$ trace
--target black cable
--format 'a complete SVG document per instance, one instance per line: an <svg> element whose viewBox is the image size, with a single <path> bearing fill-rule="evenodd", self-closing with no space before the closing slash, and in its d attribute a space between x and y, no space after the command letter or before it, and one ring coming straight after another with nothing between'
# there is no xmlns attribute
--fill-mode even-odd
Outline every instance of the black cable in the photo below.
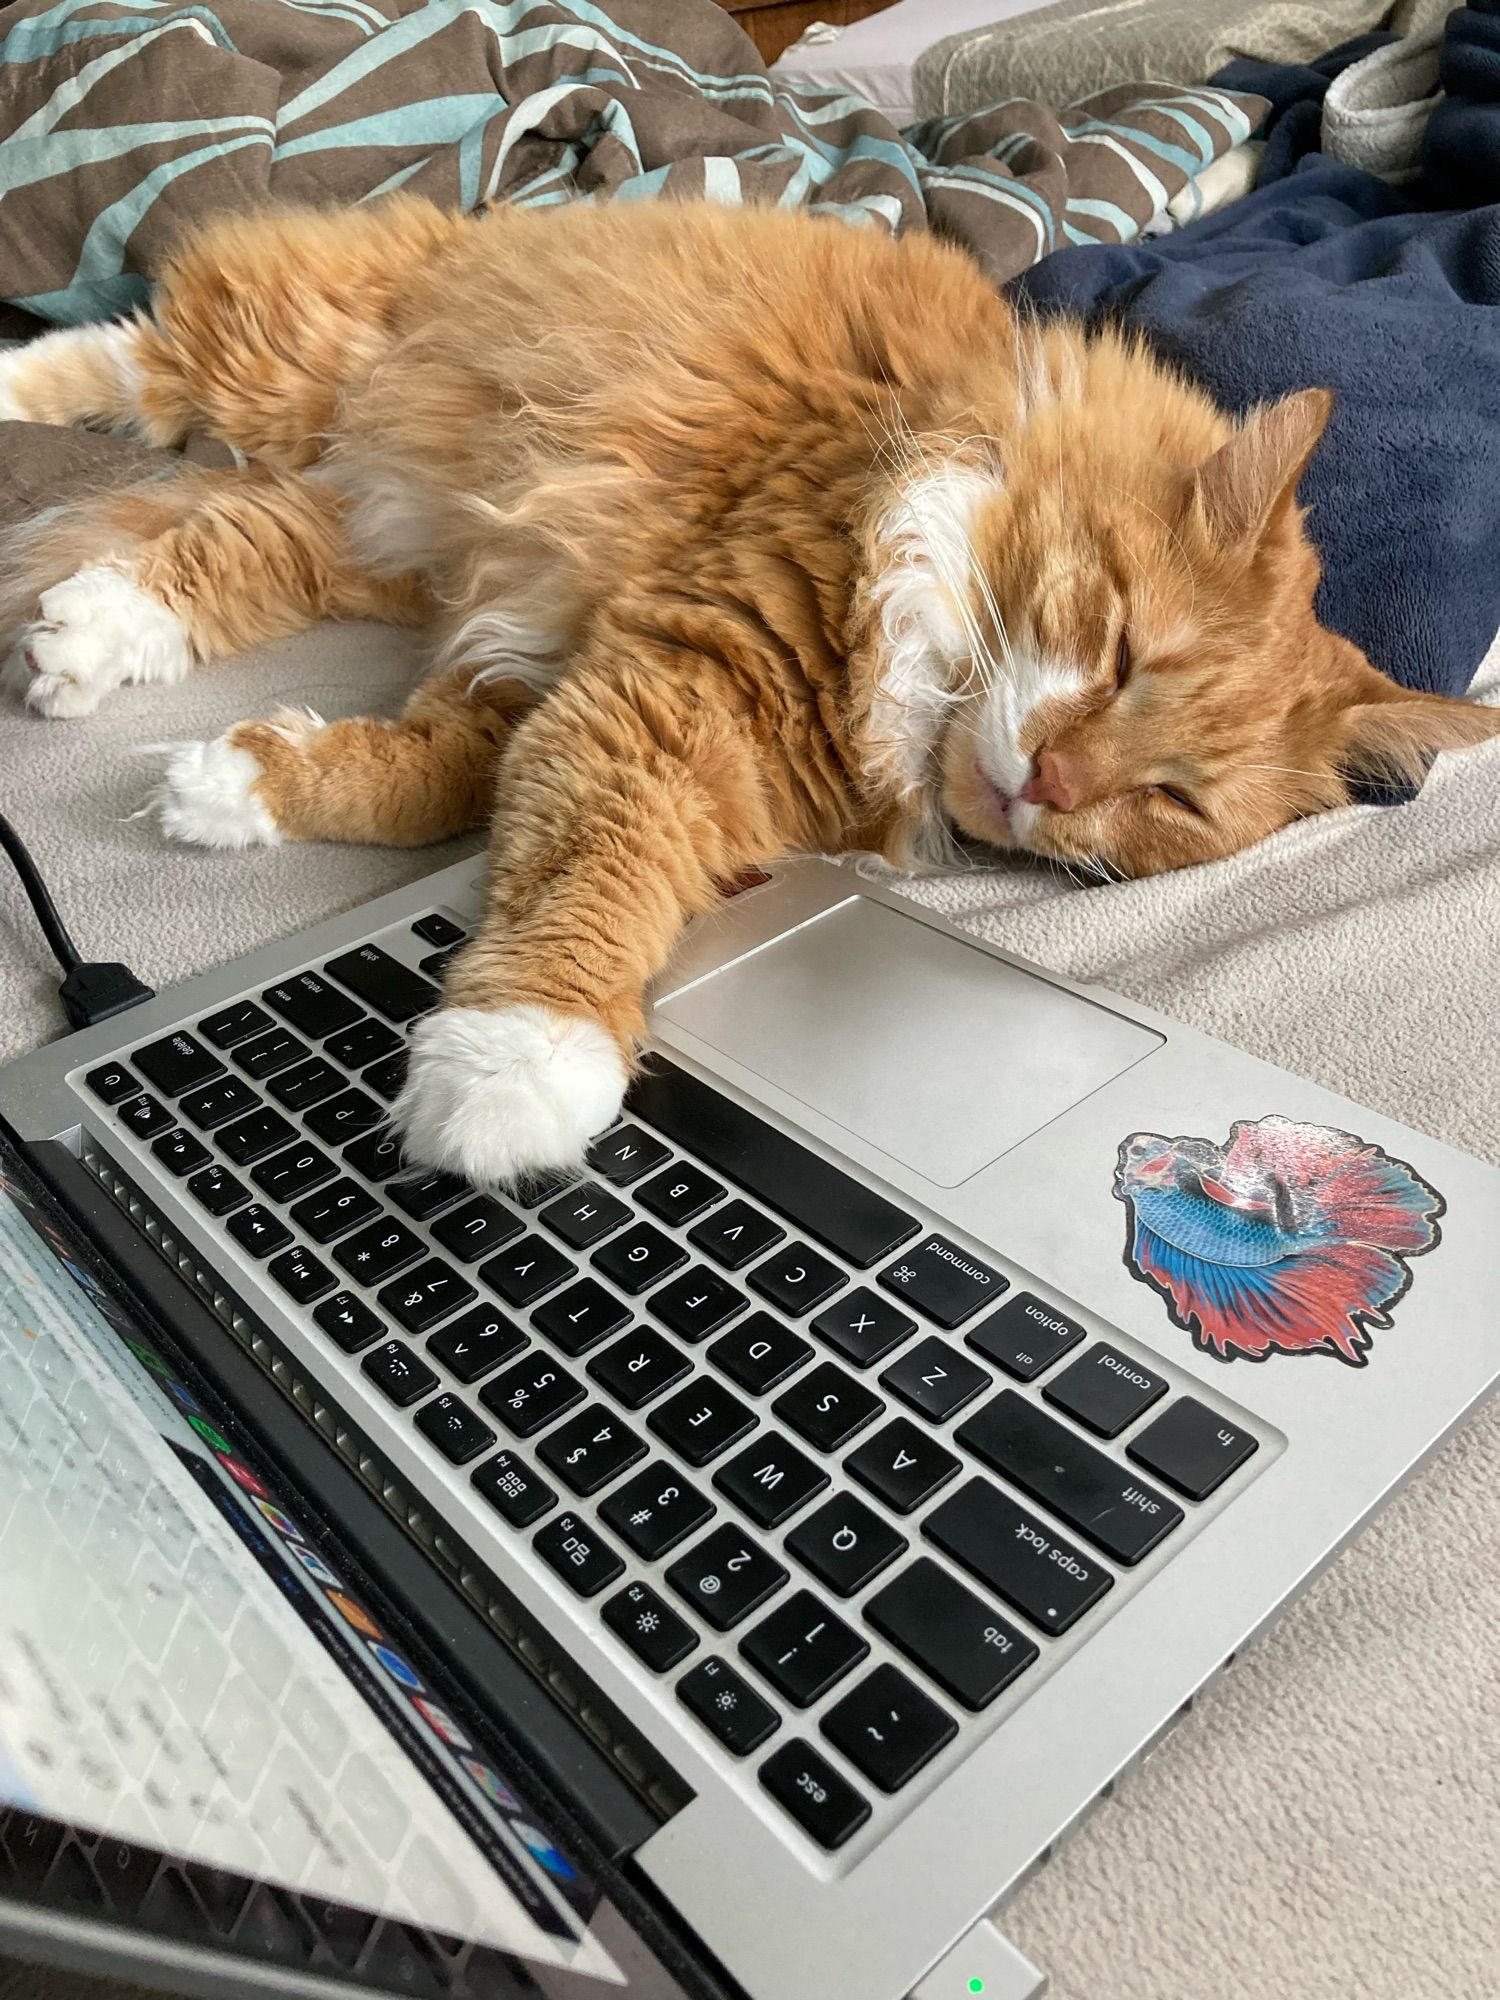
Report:
<svg viewBox="0 0 1500 2000"><path fill-rule="evenodd" d="M103 1021L153 997L153 990L142 983L127 966L119 963L83 961L24 842L6 817L0 813L0 844L14 867L48 945L65 976L59 987L59 998L72 1028L76 1030Z"/></svg>

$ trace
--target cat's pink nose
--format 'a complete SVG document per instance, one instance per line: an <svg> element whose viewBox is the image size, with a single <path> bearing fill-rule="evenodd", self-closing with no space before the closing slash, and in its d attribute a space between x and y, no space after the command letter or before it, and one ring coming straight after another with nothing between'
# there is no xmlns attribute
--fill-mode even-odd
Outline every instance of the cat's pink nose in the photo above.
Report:
<svg viewBox="0 0 1500 2000"><path fill-rule="evenodd" d="M1037 754L1033 773L1019 792L1019 798L1026 803L1050 806L1059 811L1066 812L1072 811L1082 795L1082 779L1079 767L1049 750L1044 749Z"/></svg>

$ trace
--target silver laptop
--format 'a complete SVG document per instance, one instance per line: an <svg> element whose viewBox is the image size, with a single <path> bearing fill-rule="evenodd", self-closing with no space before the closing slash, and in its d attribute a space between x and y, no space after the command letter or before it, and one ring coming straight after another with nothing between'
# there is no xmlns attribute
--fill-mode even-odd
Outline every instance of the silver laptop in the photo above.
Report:
<svg viewBox="0 0 1500 2000"><path fill-rule="evenodd" d="M697 1996L699 2000L1025 2000L1045 1982L986 1918L1488 1392L1500 1370L1500 1173L1122 999L1026 967L832 863L781 865L696 929L654 1000L650 1050L623 1115L576 1178L502 1192L411 1169L384 1127L417 1020L479 909L480 865L469 861L39 1052L0 1073L7 1204L0 1212L0 1784L0 1947L190 1991Z"/></svg>

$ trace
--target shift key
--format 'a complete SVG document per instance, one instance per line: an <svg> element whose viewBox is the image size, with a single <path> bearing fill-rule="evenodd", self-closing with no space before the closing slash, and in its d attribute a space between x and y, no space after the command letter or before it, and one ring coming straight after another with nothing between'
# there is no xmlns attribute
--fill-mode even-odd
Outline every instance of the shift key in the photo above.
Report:
<svg viewBox="0 0 1500 2000"><path fill-rule="evenodd" d="M956 1430L956 1441L1126 1566L1140 1562L1183 1518L1182 1510L1123 1465L1086 1443L1067 1427L1041 1411L1017 1390L1004 1390Z"/></svg>

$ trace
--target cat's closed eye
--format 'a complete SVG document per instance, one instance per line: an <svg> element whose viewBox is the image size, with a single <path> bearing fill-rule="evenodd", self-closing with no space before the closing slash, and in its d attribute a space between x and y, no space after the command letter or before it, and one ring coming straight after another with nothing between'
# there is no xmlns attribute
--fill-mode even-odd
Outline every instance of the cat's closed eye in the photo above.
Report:
<svg viewBox="0 0 1500 2000"><path fill-rule="evenodd" d="M1156 784L1146 788L1148 796L1162 799L1199 818L1207 818L1202 808L1189 794L1179 788L1166 785Z"/></svg>
<svg viewBox="0 0 1500 2000"><path fill-rule="evenodd" d="M1117 694L1125 687L1133 668L1134 663L1128 634L1122 629L1117 642L1114 666L1114 679L1112 693Z"/></svg>

